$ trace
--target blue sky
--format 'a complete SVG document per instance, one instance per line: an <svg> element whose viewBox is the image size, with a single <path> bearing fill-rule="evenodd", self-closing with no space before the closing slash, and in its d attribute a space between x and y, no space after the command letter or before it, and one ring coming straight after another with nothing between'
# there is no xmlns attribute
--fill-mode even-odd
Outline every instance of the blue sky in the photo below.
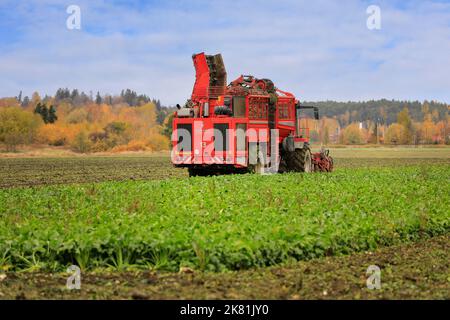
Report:
<svg viewBox="0 0 450 320"><path fill-rule="evenodd" d="M191 93L194 77L191 55L197 52L222 53L230 81L242 74L253 74L258 77L271 78L280 89L293 92L302 100L363 100L385 98L391 99L434 100L450 103L450 1L362 1L352 0L330 1L155 1L36 0L26 1L0 0L0 96L16 96L21 89L27 96L37 90L41 95L52 94L60 87L76 88L86 91L116 94L123 88L129 88L159 99L165 104L182 103ZM66 9L71 3L81 7L81 30L67 30L66 25ZM371 3L381 8L381 30L368 30L366 9Z"/></svg>

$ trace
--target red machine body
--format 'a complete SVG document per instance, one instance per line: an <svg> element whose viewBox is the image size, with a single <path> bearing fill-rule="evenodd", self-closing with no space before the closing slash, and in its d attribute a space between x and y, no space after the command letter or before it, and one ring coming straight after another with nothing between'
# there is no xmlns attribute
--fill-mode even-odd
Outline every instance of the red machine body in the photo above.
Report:
<svg viewBox="0 0 450 320"><path fill-rule="evenodd" d="M314 108L315 114L318 119L318 109L313 107L302 106L293 94L280 90L268 79L258 79L252 76L241 76L227 85L227 76L221 55L207 55L200 53L192 56L196 73L195 83L191 97L183 107L177 105L178 109L173 120L172 149L172 161L175 166L188 167L191 175L200 175L227 172L247 171L251 169L258 171L270 167L278 172L293 171L310 171L331 167L326 165L315 164L316 158L325 161L316 154L312 155L309 146L309 134L308 119L300 116L301 110Z"/></svg>

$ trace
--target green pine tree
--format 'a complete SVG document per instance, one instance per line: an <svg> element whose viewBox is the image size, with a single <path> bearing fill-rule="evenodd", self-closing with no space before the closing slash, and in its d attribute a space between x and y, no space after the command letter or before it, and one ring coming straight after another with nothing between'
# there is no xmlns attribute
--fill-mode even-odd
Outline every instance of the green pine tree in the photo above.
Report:
<svg viewBox="0 0 450 320"><path fill-rule="evenodd" d="M99 92L98 91L96 97L95 101L97 105L100 105L102 103L102 99Z"/></svg>
<svg viewBox="0 0 450 320"><path fill-rule="evenodd" d="M56 108L52 105L51 105L48 112L47 119L47 123L54 123L58 118L56 114Z"/></svg>

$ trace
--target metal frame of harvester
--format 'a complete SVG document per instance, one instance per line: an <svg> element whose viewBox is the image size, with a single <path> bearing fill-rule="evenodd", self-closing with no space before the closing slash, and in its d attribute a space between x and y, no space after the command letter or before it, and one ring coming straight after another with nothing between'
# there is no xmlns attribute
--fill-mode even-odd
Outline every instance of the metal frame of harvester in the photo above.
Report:
<svg viewBox="0 0 450 320"><path fill-rule="evenodd" d="M315 118L319 118L318 107L302 106L293 94L276 88L270 79L258 79L249 75L242 75L227 85L227 76L221 54L207 55L200 53L192 56L196 73L196 79L191 97L182 108L179 104L173 118L172 151L172 163L178 167L187 167L190 175L205 175L229 172L289 172L333 171L333 161L327 149L317 153L311 153L309 142L309 131L308 118L301 116L301 110L313 109Z"/></svg>

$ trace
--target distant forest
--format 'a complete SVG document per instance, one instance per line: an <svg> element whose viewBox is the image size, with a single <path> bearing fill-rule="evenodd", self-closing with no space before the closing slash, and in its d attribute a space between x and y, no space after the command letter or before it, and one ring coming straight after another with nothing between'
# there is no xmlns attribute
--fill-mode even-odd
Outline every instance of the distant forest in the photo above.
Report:
<svg viewBox="0 0 450 320"><path fill-rule="evenodd" d="M433 114L435 121L444 121L449 113L449 104L432 101L426 101L422 102L416 101L402 101L381 99L383 100L374 100L359 102L354 102L350 101L346 102L326 101L311 102L307 101L301 103L307 105L313 105L319 107L321 116L325 116L331 118L336 118L339 122L340 126L346 126L351 123L356 122L363 122L368 121L377 122L381 124L388 125L396 122L398 114L406 107L409 111L409 114L413 121L420 122L424 121L427 113Z"/></svg>

